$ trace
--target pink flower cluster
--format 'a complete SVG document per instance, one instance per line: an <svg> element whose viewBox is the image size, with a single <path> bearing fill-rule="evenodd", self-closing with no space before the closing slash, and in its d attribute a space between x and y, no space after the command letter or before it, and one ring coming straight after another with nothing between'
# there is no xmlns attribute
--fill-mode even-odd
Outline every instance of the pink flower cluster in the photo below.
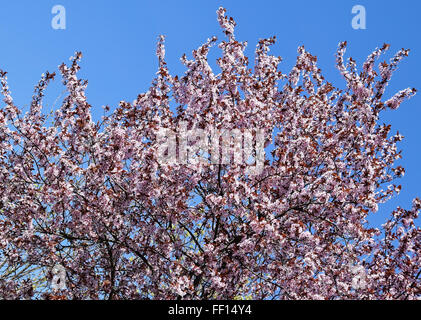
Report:
<svg viewBox="0 0 421 320"><path fill-rule="evenodd" d="M354 60L344 58L346 43L340 43L337 54L337 67L348 83L345 90L338 89L324 79L315 57L300 46L296 65L288 76L277 69L282 58L268 54L275 38L260 40L256 48L253 69L244 53L247 43L237 41L234 36L235 21L221 8L217 11L219 23L228 39L219 43L222 53L217 63L221 71L216 74L207 60L208 51L218 41L213 37L193 52L192 59L182 58L187 70L182 77L170 75L165 60L164 38L160 36L157 51L159 69L149 90L132 102L122 101L113 112L95 123L85 93L87 82L78 78L80 52L59 69L68 94L53 116L54 125L47 125L50 119L41 111L44 90L56 74L45 73L36 87L29 113L24 114L15 106L8 87L6 72L0 73L4 105L0 109L0 298L91 299L229 299L250 297L256 299L419 299L421 295L421 231L414 223L421 208L421 201L415 198L412 209L397 208L381 229L369 227L367 217L401 189L393 182L405 172L393 164L401 155L395 144L403 138L398 134L390 136L390 126L378 123L379 113L386 108L395 109L416 91L408 88L384 102L383 93L398 63L409 51L402 50L388 63L381 63L377 72L374 61L390 47L386 45L370 54L359 74ZM221 130L258 128L264 131L265 146L272 145L272 153L265 160L263 169L256 175L248 175L242 163L211 164L202 170L180 163L160 163L158 131L164 128L175 131L181 123L196 128L212 127ZM52 268L58 264L65 269L66 287L59 289L51 288ZM170 107L170 99L177 104L176 110Z"/></svg>

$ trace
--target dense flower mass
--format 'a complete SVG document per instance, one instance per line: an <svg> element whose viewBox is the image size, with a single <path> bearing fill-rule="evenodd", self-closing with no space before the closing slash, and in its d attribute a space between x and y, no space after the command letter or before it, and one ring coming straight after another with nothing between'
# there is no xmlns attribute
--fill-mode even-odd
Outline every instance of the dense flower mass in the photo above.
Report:
<svg viewBox="0 0 421 320"><path fill-rule="evenodd" d="M296 63L287 76L277 69L281 59L268 53L276 38L259 40L252 69L244 53L247 43L236 41L234 21L221 7L216 14L227 39L218 45L222 53L217 62L220 72L216 74L206 60L209 50L218 40L214 37L193 52L193 58L181 57L187 71L180 77L170 75L165 60L164 38L160 37L157 50L159 69L150 89L131 103L123 101L98 122L94 122L85 94L87 82L77 77L81 53L76 53L70 64L59 67L68 94L52 117L42 113L42 99L48 83L54 79L55 73L45 73L36 87L29 111L25 114L14 103L8 87L6 72L1 71L1 88L4 98L0 113L0 298L5 299L296 299L419 299L421 295L421 232L414 222L421 208L421 201L415 198L412 209L397 208L379 230L368 225L367 216L376 212L379 206L401 190L393 181L404 174L404 169L393 164L401 155L396 145L404 137L390 134L391 125L379 124L379 113L386 108L396 109L407 98L415 94L415 89L404 89L385 102L383 97L387 84L401 59L409 54L403 48L391 60L376 67L374 62L390 48L387 44L370 54L359 73L354 60L344 58L346 42L339 44L336 63L347 84L344 90L337 89L322 76L315 57L300 46ZM264 145L272 147L261 171L254 175L248 174L244 163L160 162L157 132L163 128L176 131L181 122L195 128L215 127L219 130L245 130L256 127L264 131ZM52 284L57 266L63 269L65 285Z"/></svg>

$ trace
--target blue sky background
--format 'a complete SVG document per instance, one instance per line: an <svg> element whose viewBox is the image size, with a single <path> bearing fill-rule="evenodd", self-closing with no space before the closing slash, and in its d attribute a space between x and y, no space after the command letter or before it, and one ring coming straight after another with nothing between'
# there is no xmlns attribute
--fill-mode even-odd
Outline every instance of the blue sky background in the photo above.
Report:
<svg viewBox="0 0 421 320"><path fill-rule="evenodd" d="M282 71L288 73L296 58L297 47L301 45L318 57L319 64L327 80L338 86L343 86L344 82L335 67L335 54L338 43L344 40L348 41L347 57L352 56L360 65L373 50L385 42L392 44L389 54L381 59L388 59L402 47L411 49L411 55L402 62L386 92L385 98L406 87L414 87L421 90L421 80L418 74L421 69L421 42L419 34L421 27L421 2L414 0L402 0L398 2L389 0L321 0L283 1L275 0L243 1L233 0L213 1L183 0L179 1L145 0L84 0L22 0L4 1L0 1L0 68L9 72L9 84L17 106L27 107L31 99L34 86L44 71L57 72L57 66L68 59L77 50L84 54L80 76L89 80L87 94L97 120L102 114L102 106L106 104L114 108L120 100L133 101L139 93L147 90L157 69L157 60L155 56L156 40L159 34L166 35L166 58L172 74L181 74L185 71L179 59L183 53L188 54L213 35L223 38L215 13L219 6L224 6L237 22L236 36L239 41L247 40L249 45L247 53L251 57L258 39L276 35L278 42L272 49L272 54L283 56ZM398 163L406 167L406 176L398 182L404 186L401 194L384 205L372 221L376 224L381 223L392 209L399 205L408 209L414 196L421 196L421 172L420 168L421 134L419 123L421 116L421 94L406 102L396 111L384 112L381 121L392 124L392 132L397 130L406 137L400 144L404 159ZM367 11L367 30L355 30L351 27L352 7L359 4L364 5ZM66 9L66 30L55 30L50 26L53 15L50 11L54 5L63 5ZM46 93L45 109L57 108L59 101L53 105L63 89L58 77ZM218 53L217 47L210 56L215 57Z"/></svg>

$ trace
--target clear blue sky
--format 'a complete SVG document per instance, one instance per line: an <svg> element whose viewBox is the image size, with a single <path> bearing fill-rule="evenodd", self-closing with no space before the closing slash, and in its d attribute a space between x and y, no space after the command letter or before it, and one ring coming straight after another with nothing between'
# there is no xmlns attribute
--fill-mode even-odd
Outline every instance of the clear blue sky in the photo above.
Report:
<svg viewBox="0 0 421 320"><path fill-rule="evenodd" d="M16 103L24 107L30 102L34 86L44 71L57 71L57 66L68 59L77 49L83 52L81 76L89 80L87 95L90 102L94 107L94 117L99 117L105 104L115 107L120 100L133 101L139 93L147 90L157 68L155 53L156 38L160 34L166 35L167 62L172 73L181 74L185 71L178 58L184 53L188 54L212 35L223 37L216 19L216 9L223 5L237 21L237 39L249 41L248 55L251 55L259 38L276 35L278 40L271 52L284 57L281 70L288 73L295 60L297 47L302 44L313 54L318 56L319 64L328 80L341 87L344 83L334 65L334 54L339 41L348 40L348 53L361 64L371 51L385 42L391 44L391 50L387 58L402 47L411 49L411 55L400 66L386 92L386 98L405 87L415 87L421 91L421 80L417 72L421 71L421 42L419 34L421 27L421 2L414 0L391 1L387 0L319 0L286 1L272 0L247 1L229 0L219 1L203 0L177 1L123 0L119 1L101 0L15 0L0 2L0 68L9 72L9 83ZM404 158L400 163L406 168L406 175L400 182L403 188L400 196L390 201L375 219L376 224L383 220L383 214L398 205L409 209L413 197L421 195L421 168L420 164L421 142L421 131L418 126L421 116L421 94L403 104L399 110L382 114L382 120L391 124L394 131L399 130L406 138L400 145ZM367 11L367 30L355 30L351 27L352 7L359 4L364 5ZM63 5L66 10L66 30L55 30L50 26L53 15L50 11L54 5ZM56 81L47 92L46 108L50 109L62 89L60 81Z"/></svg>

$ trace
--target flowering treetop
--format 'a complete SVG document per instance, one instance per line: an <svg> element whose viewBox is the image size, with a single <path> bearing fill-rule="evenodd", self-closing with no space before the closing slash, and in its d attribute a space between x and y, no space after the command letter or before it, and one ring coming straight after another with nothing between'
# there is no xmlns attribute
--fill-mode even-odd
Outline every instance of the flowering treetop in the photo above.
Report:
<svg viewBox="0 0 421 320"><path fill-rule="evenodd" d="M415 94L415 89L404 89L385 102L383 95L393 72L410 50L400 50L390 61L375 65L376 60L390 48L387 44L370 54L359 73L354 60L345 58L346 41L338 45L336 64L346 81L346 89L340 90L324 79L315 57L300 46L296 63L289 74L284 74L277 68L282 58L269 55L269 48L275 41L275 37L258 41L252 69L244 52L247 43L235 40L235 23L221 7L217 12L218 21L227 38L218 44L222 53L217 62L220 72L216 74L207 61L208 51L218 40L214 37L194 51L191 61L185 55L181 59L187 70L183 76L171 76L165 61L164 37L160 37L157 48L159 68L150 88L131 103L125 101L99 122L94 122L85 94L87 82L77 77L82 53L76 53L70 64L59 67L68 94L53 116L53 126L47 124L48 116L42 113L42 100L47 84L55 78L55 73L45 73L36 87L29 112L24 114L14 103L7 84L6 72L1 71L1 87L5 102L0 111L0 298L121 299L225 299L244 298L267 299L415 299L421 298L421 233L414 223L421 208L421 201L415 198L412 209L396 209L380 230L367 225L367 216L377 211L379 206L401 190L393 181L404 174L404 169L393 164L401 156L396 145L403 138L400 134L390 135L390 125L379 124L379 113L386 108L397 109L402 102ZM221 130L262 130L265 146L272 145L273 149L258 174L246 174L247 163L160 162L158 132L163 128L177 131L182 122L188 129L212 127ZM59 264L65 271L65 287L50 286L51 270ZM169 108L173 100L178 108Z"/></svg>

